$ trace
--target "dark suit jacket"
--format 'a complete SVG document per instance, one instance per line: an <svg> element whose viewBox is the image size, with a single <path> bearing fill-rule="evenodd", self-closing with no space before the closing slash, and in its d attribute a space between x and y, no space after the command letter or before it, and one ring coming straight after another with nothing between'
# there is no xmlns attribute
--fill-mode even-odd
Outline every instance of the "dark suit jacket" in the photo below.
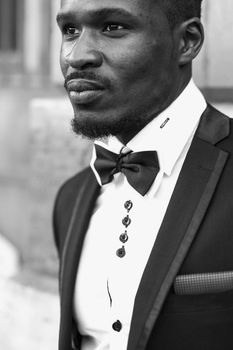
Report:
<svg viewBox="0 0 233 350"><path fill-rule="evenodd" d="M127 350L233 350L233 290L205 295L175 295L172 283L177 275L210 272L233 271L233 142L232 121L209 105L203 115L186 158L146 267L136 296ZM60 281L61 313L59 350L79 349L81 337L72 319L73 296L76 274L85 233L100 189L90 168L87 168L64 184L57 196L54 213L54 231L60 259Z"/></svg>

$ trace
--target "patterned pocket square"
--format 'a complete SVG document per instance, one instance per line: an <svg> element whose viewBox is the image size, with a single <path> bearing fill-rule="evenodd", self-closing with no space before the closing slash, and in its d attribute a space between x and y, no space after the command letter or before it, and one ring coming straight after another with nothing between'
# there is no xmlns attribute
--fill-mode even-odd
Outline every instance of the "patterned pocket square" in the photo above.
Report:
<svg viewBox="0 0 233 350"><path fill-rule="evenodd" d="M175 279L174 284L174 288L175 294L180 295L190 295L201 294L216 293L225 291L233 289L233 271L229 271L225 272L207 273L194 274L182 275L178 275Z"/></svg>

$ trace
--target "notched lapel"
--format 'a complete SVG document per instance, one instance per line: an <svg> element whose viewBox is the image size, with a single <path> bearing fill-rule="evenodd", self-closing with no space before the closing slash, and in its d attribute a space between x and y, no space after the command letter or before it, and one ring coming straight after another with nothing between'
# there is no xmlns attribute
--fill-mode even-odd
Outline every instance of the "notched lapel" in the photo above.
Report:
<svg viewBox="0 0 233 350"><path fill-rule="evenodd" d="M73 296L77 270L85 234L88 227L90 218L94 208L95 203L99 193L100 187L96 181L95 177L92 171L90 170L85 179L85 181L77 197L70 222L62 254L60 273L60 281L61 307L63 311L61 314L62 318L60 324L60 340L62 344L60 342L60 349L65 349L71 340L70 336L73 310Z"/></svg>
<svg viewBox="0 0 233 350"><path fill-rule="evenodd" d="M226 162L228 154L213 145L229 135L229 121L223 117L210 106L209 106L203 115L200 124L188 153L178 180L157 237L144 273L136 296L127 350L144 350L167 295L196 234L208 207ZM213 112L216 116L213 118Z"/></svg>
<svg viewBox="0 0 233 350"><path fill-rule="evenodd" d="M74 258L78 262L81 252L81 250L84 238L94 206L99 193L100 188L91 170L86 177L85 182L82 187L80 192L77 197L73 210L69 225L67 232L67 236L65 242L62 254L61 263L61 267L60 278L62 284L65 278L65 270L67 269L70 275L70 269L66 265L70 263L73 267L74 263ZM69 259L66 258L69 251ZM63 288L63 286L61 283L61 293ZM77 271L77 265L76 268Z"/></svg>

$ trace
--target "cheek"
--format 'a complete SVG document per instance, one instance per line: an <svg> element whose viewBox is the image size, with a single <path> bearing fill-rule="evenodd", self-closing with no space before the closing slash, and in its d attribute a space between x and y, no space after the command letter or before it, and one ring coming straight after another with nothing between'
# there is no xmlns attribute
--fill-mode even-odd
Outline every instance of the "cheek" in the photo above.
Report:
<svg viewBox="0 0 233 350"><path fill-rule="evenodd" d="M60 65L63 76L65 76L66 72L68 67L67 66L66 60L64 55L64 51L62 47L61 46L60 57Z"/></svg>
<svg viewBox="0 0 233 350"><path fill-rule="evenodd" d="M76 43L71 44L63 43L61 47L60 54L60 65L63 75L65 76L66 73L69 65L67 61L72 52L73 48L75 44Z"/></svg>
<svg viewBox="0 0 233 350"><path fill-rule="evenodd" d="M167 61L166 57L164 50L156 45L142 45L137 49L132 45L131 47L127 47L124 51L118 52L114 55L112 55L112 59L110 63L118 78L125 83L129 83L131 86L135 83L149 84L153 81L156 81L162 73L167 65L166 61Z"/></svg>

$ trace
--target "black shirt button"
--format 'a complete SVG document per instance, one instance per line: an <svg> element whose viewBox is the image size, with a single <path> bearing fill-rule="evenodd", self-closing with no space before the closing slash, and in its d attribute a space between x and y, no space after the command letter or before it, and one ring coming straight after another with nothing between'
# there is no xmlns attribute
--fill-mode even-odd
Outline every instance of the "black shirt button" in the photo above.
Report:
<svg viewBox="0 0 233 350"><path fill-rule="evenodd" d="M126 228L130 225L131 221L131 220L128 215L122 219L122 222L123 224Z"/></svg>
<svg viewBox="0 0 233 350"><path fill-rule="evenodd" d="M126 243L128 240L128 235L126 231L124 234L123 232L120 236L120 240L122 243Z"/></svg>
<svg viewBox="0 0 233 350"><path fill-rule="evenodd" d="M112 324L112 327L114 331L119 332L121 331L122 327L122 325L120 321L118 320Z"/></svg>
<svg viewBox="0 0 233 350"><path fill-rule="evenodd" d="M127 200L129 201L126 201L124 205L125 209L127 209L128 212L132 209L133 205L132 201L131 200Z"/></svg>
<svg viewBox="0 0 233 350"><path fill-rule="evenodd" d="M116 252L116 254L119 258L123 258L126 254L126 252L124 246L121 247L123 248L119 248Z"/></svg>

